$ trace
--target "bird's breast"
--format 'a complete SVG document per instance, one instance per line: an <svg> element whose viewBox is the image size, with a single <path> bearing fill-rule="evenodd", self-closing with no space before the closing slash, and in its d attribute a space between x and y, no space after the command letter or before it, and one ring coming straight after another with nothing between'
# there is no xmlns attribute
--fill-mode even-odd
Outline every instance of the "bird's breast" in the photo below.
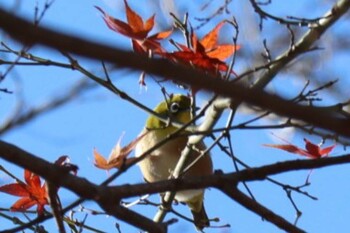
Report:
<svg viewBox="0 0 350 233"><path fill-rule="evenodd" d="M144 177L147 182L154 182L168 179L171 176L174 169L177 164L183 150L187 144L188 138L183 136L184 137L178 137L168 141L163 145L153 151L138 163ZM197 161L184 175L184 177L188 177L203 176L212 174L212 163L210 155L206 154ZM156 145L157 143L166 137L163 137L155 131L151 131L143 138L139 141L135 149L136 158L140 156L145 152ZM185 201L190 199L195 196L204 194L202 189L196 190L192 190L178 191L175 198L179 201ZM201 155L200 151L204 151L206 147L203 142L196 144L197 150L193 150L189 155L187 164L189 164Z"/></svg>
<svg viewBox="0 0 350 233"><path fill-rule="evenodd" d="M181 137L170 140L163 145L153 151L144 159L139 163L142 172L145 179L149 182L153 182L168 179L175 167L177 163L182 151L186 145L187 141L187 137ZM136 157L138 157L148 150L153 147L164 138L155 131L151 131L136 145L135 152Z"/></svg>

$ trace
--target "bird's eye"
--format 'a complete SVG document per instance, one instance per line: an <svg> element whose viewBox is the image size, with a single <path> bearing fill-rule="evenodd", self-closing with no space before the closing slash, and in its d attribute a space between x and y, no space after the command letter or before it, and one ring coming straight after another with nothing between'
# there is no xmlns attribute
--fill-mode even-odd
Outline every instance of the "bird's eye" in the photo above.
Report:
<svg viewBox="0 0 350 233"><path fill-rule="evenodd" d="M170 108L170 112L173 113L177 113L178 112L180 107L178 103L174 102L175 103L171 103Z"/></svg>

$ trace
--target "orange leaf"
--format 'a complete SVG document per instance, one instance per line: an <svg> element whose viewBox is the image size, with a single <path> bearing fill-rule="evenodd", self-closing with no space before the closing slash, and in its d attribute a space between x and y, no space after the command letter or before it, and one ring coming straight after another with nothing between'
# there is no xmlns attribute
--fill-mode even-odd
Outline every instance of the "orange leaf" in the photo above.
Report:
<svg viewBox="0 0 350 233"><path fill-rule="evenodd" d="M95 158L94 165L100 169L109 170L113 168L117 168L120 169L123 165L127 164L134 160L134 158L127 158L127 157L135 147L136 145L147 133L143 133L145 134L140 135L126 146L122 148L121 149L120 143L123 135L120 137L116 145L112 150L109 156L108 160L107 160L96 150L94 150L94 160Z"/></svg>
<svg viewBox="0 0 350 233"><path fill-rule="evenodd" d="M40 187L41 183L39 176L38 176L30 171L29 170L25 170L24 177L27 184L31 187Z"/></svg>
<svg viewBox="0 0 350 233"><path fill-rule="evenodd" d="M198 39L195 33L191 33L191 39L190 37L193 50L184 45L177 43L176 42L177 46L183 51L178 51L170 53L159 53L172 61L186 63L197 68L216 74L220 71L225 72L229 69L224 60L233 54L240 47L238 46L226 44L222 45L217 45L218 33L224 22L221 22L200 41ZM230 72L234 74L234 70Z"/></svg>
<svg viewBox="0 0 350 233"><path fill-rule="evenodd" d="M169 31L165 31L157 33L149 37L149 39L155 40L159 40L164 39L168 37L172 34L173 30L167 30Z"/></svg>
<svg viewBox="0 0 350 233"><path fill-rule="evenodd" d="M94 7L99 10L103 15L103 18L108 27L112 30L120 33L121 34L134 39L138 39L142 40L142 39L146 38L148 33L151 29L147 30L144 30L143 25L143 21L140 28L137 26L139 26L139 22L132 22L131 25L120 20L112 17L105 12L100 8L100 7L96 6ZM136 17L128 16L132 18L138 18ZM140 17L141 21L143 20Z"/></svg>
<svg viewBox="0 0 350 233"><path fill-rule="evenodd" d="M154 39L146 38L148 39L142 40L144 41L136 40L132 40L132 45L135 52L142 53L146 53L150 50L154 53L160 54L164 52L164 50L161 46L160 42L159 42Z"/></svg>
<svg viewBox="0 0 350 233"><path fill-rule="evenodd" d="M236 51L241 47L239 46L232 45L226 44L222 45L217 46L215 49L206 52L207 56L221 60L225 60L229 57Z"/></svg>
<svg viewBox="0 0 350 233"><path fill-rule="evenodd" d="M40 177L28 170L24 170L24 175L25 183L20 182L6 185L0 187L0 191L13 195L22 197L13 204L11 208L12 211L24 211L33 206L37 204L37 212L39 215L43 215L44 205L48 205L47 192L45 186L45 184L41 186Z"/></svg>
<svg viewBox="0 0 350 233"><path fill-rule="evenodd" d="M15 183L11 184L4 185L0 187L0 191L3 192L7 193L11 195L23 197L25 196L29 196L29 194L26 188L25 189L25 184Z"/></svg>
<svg viewBox="0 0 350 233"><path fill-rule="evenodd" d="M187 63L196 67L204 70L209 71L215 74L219 71L227 71L228 69L227 65L223 62L218 59L209 57L204 54L200 53L196 53L191 51L177 51L177 52L162 54L172 60L179 61L185 63Z"/></svg>
<svg viewBox="0 0 350 233"><path fill-rule="evenodd" d="M126 9L126 13L127 21L129 25L132 29L135 32L142 31L144 30L144 26L142 18L135 12L130 8L126 0L124 0L125 5Z"/></svg>
<svg viewBox="0 0 350 233"><path fill-rule="evenodd" d="M222 61L226 59L230 56L237 50L241 47L229 44L224 44L218 45L218 35L219 31L224 24L226 22L224 21L220 23L215 27L215 28L206 35L205 35L203 39L199 42L204 49L203 50L206 54L209 57L218 59ZM195 51L201 51L196 49L195 49Z"/></svg>
<svg viewBox="0 0 350 233"><path fill-rule="evenodd" d="M13 211L25 211L30 208L36 204L36 201L32 200L30 197L26 197L18 200L11 206L10 210Z"/></svg>
<svg viewBox="0 0 350 233"><path fill-rule="evenodd" d="M114 31L118 32L124 35L129 37L133 37L134 35L134 34L131 27L126 23L110 16L101 9L100 7L96 6L94 7L99 10L103 15L103 19L109 28Z"/></svg>
<svg viewBox="0 0 350 233"><path fill-rule="evenodd" d="M95 161L94 160L94 165L99 168L103 169L108 170L114 167L113 165L109 165L106 159L105 159L95 148L93 152Z"/></svg>
<svg viewBox="0 0 350 233"><path fill-rule="evenodd" d="M218 33L221 28L225 22L224 21L220 23L214 28L214 29L204 36L202 40L200 42L206 49L210 49L215 47L217 45L218 37Z"/></svg>
<svg viewBox="0 0 350 233"><path fill-rule="evenodd" d="M148 33L153 29L154 23L155 15L152 16L144 23L142 18L134 11L130 8L126 0L124 0L126 11L127 23L120 20L114 18L105 13L100 7L94 6L103 14L103 18L105 22L110 29L130 38L131 38L134 51L140 53L148 53L149 49L155 53L159 53L163 52L163 49L158 41L167 37L172 33L172 30L168 31L160 32L149 37L147 37Z"/></svg>
<svg viewBox="0 0 350 233"><path fill-rule="evenodd" d="M152 29L154 26L154 24L155 14L151 16L146 22L143 26L143 30L147 32L147 33L152 30Z"/></svg>
<svg viewBox="0 0 350 233"><path fill-rule="evenodd" d="M48 201L48 196L45 184L41 185L41 181L39 176L30 171L25 169L24 172L24 177L25 183L21 181L17 181L17 183L8 184L0 187L0 192L4 192L12 195L22 197L14 203L11 207L11 211L24 211L30 208L35 205L37 205L37 211L38 215L42 215L44 212L44 206L49 204ZM68 156L62 156L54 163L64 167L68 163L64 163L68 158Z"/></svg>

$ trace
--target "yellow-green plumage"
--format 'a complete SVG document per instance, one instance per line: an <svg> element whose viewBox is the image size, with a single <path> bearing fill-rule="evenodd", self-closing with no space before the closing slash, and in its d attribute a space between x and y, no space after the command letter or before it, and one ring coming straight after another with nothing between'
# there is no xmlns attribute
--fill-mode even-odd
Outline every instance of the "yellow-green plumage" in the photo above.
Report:
<svg viewBox="0 0 350 233"><path fill-rule="evenodd" d="M189 122L191 118L190 113L191 102L189 98L183 95L173 95L168 101L164 101L159 104L154 110L155 112L164 116L165 117L172 117L181 123L185 123ZM146 128L149 129L164 129L166 133L171 133L176 130L176 128L171 126L166 128L165 129L166 123L161 121L161 120L156 117L152 115L147 119L146 124ZM177 103L179 107L179 108L178 112L174 113L169 112L169 108L173 103Z"/></svg>
<svg viewBox="0 0 350 233"><path fill-rule="evenodd" d="M143 176L147 182L154 182L167 179L170 177L181 155L181 151L185 148L188 138L184 136L177 137L155 150L139 163ZM177 128L169 124L163 122L156 117L150 116L146 122L146 126L140 134L149 131L138 143L135 149L136 156L140 156L143 152L151 148L170 134L174 132ZM161 103L154 109L155 112L170 118L180 123L186 123L191 120L190 107L190 99L183 95L173 95L168 100ZM177 192L175 198L178 201L186 203L189 206L194 217L194 222L196 226L200 230L209 225L209 221L203 205L204 190L200 189L198 190L188 190ZM189 177L200 176L212 174L212 162L210 156L207 154L200 159L184 174L184 178ZM198 151L192 151L187 162L189 164L200 155ZM199 151L204 151L205 147L204 143L198 143L196 146Z"/></svg>

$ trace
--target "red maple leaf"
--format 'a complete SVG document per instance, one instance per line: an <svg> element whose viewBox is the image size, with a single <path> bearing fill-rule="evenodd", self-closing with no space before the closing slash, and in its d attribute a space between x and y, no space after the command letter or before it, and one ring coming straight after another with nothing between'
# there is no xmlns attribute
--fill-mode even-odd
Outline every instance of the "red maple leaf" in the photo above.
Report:
<svg viewBox="0 0 350 233"><path fill-rule="evenodd" d="M142 18L135 12L130 8L126 0L124 0L126 11L127 23L120 20L112 17L106 13L100 7L94 6L103 14L103 18L107 25L110 29L130 38L131 38L134 51L141 53L146 53L150 50L156 53L164 52L161 46L159 41L168 37L172 32L172 30L157 33L151 36L147 37L149 32L153 29L154 25L154 21L155 15L152 16L144 22Z"/></svg>
<svg viewBox="0 0 350 233"><path fill-rule="evenodd" d="M336 145L336 144L333 145L322 149L319 145L311 143L310 141L304 138L305 145L305 149L302 149L294 145L287 142L289 144L264 144L264 146L280 149L296 154L308 157L309 158L315 159L327 156L333 149Z"/></svg>
<svg viewBox="0 0 350 233"><path fill-rule="evenodd" d="M200 69L208 71L215 74L219 71L227 72L228 66L224 61L236 51L241 47L230 44L218 44L218 34L220 29L224 25L225 21L220 23L200 40L199 41L195 33L192 33L191 37L192 49L184 45L177 43L177 44L182 51L178 51L170 53L163 53L164 56L173 60L192 65Z"/></svg>
<svg viewBox="0 0 350 233"><path fill-rule="evenodd" d="M206 55L211 58L215 58L224 61L240 48L241 47L237 45L227 44L218 44L218 35L219 31L222 27L226 21L222 21L199 41L198 40L195 34L193 32L192 40L192 44L194 48L194 51L202 53Z"/></svg>
<svg viewBox="0 0 350 233"><path fill-rule="evenodd" d="M26 169L24 171L24 177L25 183L19 180L15 183L4 185L0 187L0 192L4 192L12 195L22 197L14 203L10 208L11 211L25 211L35 205L37 205L37 211L38 215L42 215L44 212L44 206L49 204L48 199L48 195L45 182L41 186L41 181L39 176L30 171ZM66 168L70 172L76 175L78 167L70 163L68 156L64 155L59 157L55 162L56 165L62 166Z"/></svg>
<svg viewBox="0 0 350 233"><path fill-rule="evenodd" d="M42 215L44 210L44 206L48 204L48 195L46 190L45 183L41 185L40 177L28 170L24 170L24 175L25 183L17 180L17 183L8 184L0 187L0 191L7 193L12 195L22 197L12 205L10 209L12 211L24 211L30 208L35 205L37 205L37 211L38 215Z"/></svg>

